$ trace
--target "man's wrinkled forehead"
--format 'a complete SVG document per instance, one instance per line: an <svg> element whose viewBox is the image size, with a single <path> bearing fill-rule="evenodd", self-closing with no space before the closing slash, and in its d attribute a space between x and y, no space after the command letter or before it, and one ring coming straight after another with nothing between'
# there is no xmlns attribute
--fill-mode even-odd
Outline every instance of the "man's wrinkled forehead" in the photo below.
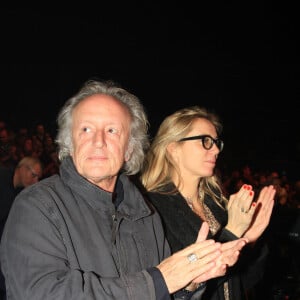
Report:
<svg viewBox="0 0 300 300"><path fill-rule="evenodd" d="M131 115L129 110L127 106L119 100L109 95L99 94L95 94L84 99L74 108L73 113L73 119L80 120L84 120L85 117L88 120L94 119L100 121L100 120L104 121L105 120L118 123L123 123L130 126L131 119Z"/></svg>

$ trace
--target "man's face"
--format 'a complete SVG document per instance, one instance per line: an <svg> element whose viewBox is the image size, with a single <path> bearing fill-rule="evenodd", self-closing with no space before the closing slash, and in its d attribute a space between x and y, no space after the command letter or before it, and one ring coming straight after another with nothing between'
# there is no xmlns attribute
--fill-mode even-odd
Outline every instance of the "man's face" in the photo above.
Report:
<svg viewBox="0 0 300 300"><path fill-rule="evenodd" d="M79 173L88 180L102 188L109 191L113 190L117 174L121 168L125 160L125 155L128 145L131 118L127 108L110 96L97 94L89 97L82 101L73 111L73 125L72 129L73 151L71 154L76 168Z"/></svg>
<svg viewBox="0 0 300 300"><path fill-rule="evenodd" d="M24 165L19 169L20 175L20 181L16 183L18 187L27 187L39 181L42 176L42 169L40 164L36 163L31 166L29 165Z"/></svg>

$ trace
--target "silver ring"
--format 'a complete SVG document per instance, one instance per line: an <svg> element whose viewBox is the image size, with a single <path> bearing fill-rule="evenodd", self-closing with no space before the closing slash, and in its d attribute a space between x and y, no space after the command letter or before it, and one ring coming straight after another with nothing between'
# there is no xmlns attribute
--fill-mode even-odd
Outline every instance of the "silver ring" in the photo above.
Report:
<svg viewBox="0 0 300 300"><path fill-rule="evenodd" d="M197 255L193 253L192 253L188 255L187 254L187 259L188 259L190 263L197 261L198 259Z"/></svg>

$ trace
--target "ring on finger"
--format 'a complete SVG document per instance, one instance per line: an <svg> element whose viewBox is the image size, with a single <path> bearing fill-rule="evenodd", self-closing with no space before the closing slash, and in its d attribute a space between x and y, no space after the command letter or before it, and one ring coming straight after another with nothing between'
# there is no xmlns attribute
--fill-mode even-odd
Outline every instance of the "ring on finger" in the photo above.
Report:
<svg viewBox="0 0 300 300"><path fill-rule="evenodd" d="M188 259L190 263L195 262L199 259L198 258L196 254L194 253L190 253L192 254L187 255L187 259Z"/></svg>

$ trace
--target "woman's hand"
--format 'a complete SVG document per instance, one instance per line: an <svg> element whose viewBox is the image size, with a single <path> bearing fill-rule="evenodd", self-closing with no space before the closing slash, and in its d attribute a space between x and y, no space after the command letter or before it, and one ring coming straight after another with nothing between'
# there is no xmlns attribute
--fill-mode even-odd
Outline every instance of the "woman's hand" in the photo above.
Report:
<svg viewBox="0 0 300 300"><path fill-rule="evenodd" d="M274 205L274 199L276 191L272 184L269 186L263 187L259 194L257 202L257 207L250 226L246 232L245 231L244 237L251 243L255 242L261 235L269 224L272 212Z"/></svg>
<svg viewBox="0 0 300 300"><path fill-rule="evenodd" d="M251 223L255 210L256 202L252 203L254 196L254 192L251 185L244 184L241 188L237 193L230 196L228 204L228 222L225 228L236 236L241 238L245 232L249 227Z"/></svg>

